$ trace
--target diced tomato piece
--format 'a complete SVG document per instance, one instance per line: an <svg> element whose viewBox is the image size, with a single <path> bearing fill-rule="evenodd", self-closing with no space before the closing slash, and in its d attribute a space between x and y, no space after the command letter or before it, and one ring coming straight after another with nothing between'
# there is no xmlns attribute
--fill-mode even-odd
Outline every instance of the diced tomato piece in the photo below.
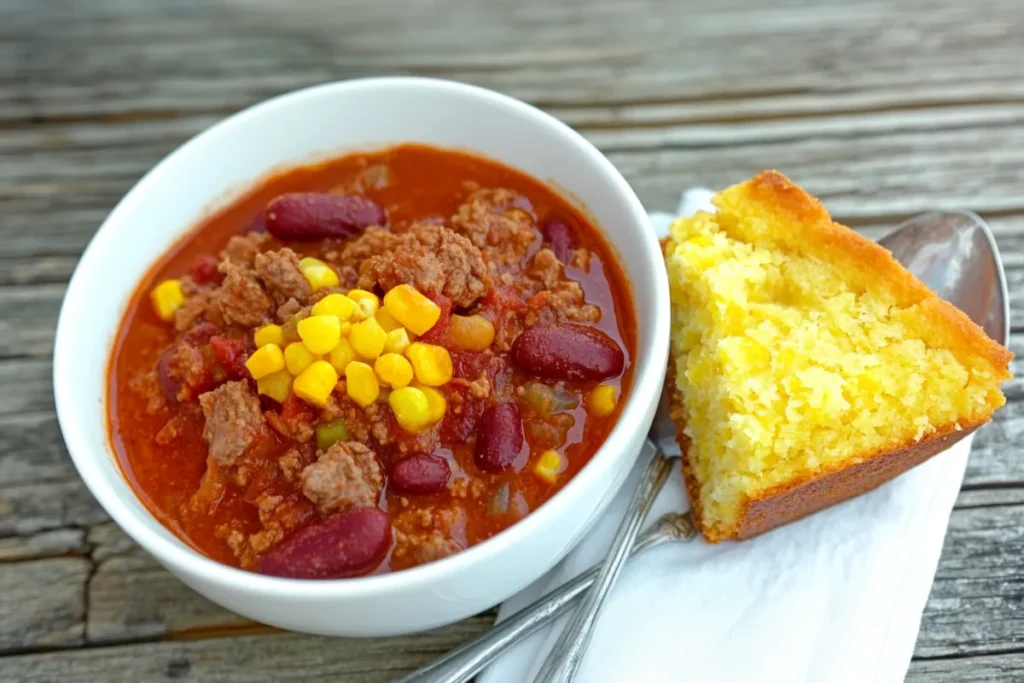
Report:
<svg viewBox="0 0 1024 683"><path fill-rule="evenodd" d="M485 308L494 309L499 312L503 312L507 310L516 311L521 311L526 309L526 304L518 293L514 288L506 286L499 286L491 289L483 298L481 302Z"/></svg>
<svg viewBox="0 0 1024 683"><path fill-rule="evenodd" d="M426 296L436 303L441 308L441 313L437 322L426 332L420 336L419 341L426 343L443 345L447 338L451 320L453 304L451 300L447 297L441 294L427 294Z"/></svg>
<svg viewBox="0 0 1024 683"><path fill-rule="evenodd" d="M471 396L467 384L450 383L447 388L449 407L442 422L440 430L442 440L448 443L461 443L467 441L477 430L477 424L485 407L485 403Z"/></svg>
<svg viewBox="0 0 1024 683"><path fill-rule="evenodd" d="M189 276L198 284L205 285L219 283L222 277L218 270L219 261L216 257L210 254L203 253L196 256L189 267L188 272Z"/></svg>
<svg viewBox="0 0 1024 683"><path fill-rule="evenodd" d="M246 359L245 342L241 340L226 338L214 335L210 340L215 359L230 373L234 376L247 376L247 370L244 364Z"/></svg>
<svg viewBox="0 0 1024 683"><path fill-rule="evenodd" d="M471 380L477 378L483 370L487 367L490 355L483 352L476 352L450 349L449 353L452 359L453 369L453 377L459 377L466 378Z"/></svg>

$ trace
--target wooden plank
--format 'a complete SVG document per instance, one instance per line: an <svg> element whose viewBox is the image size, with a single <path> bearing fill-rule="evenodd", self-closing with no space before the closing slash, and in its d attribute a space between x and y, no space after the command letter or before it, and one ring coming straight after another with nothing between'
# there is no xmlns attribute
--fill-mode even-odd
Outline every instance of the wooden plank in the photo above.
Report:
<svg viewBox="0 0 1024 683"><path fill-rule="evenodd" d="M937 575L923 616L915 655L931 658L994 653L1017 649L1024 640L1024 622L1019 615L1020 596L1024 590L1024 566L1020 561L1024 548L1024 505L998 505L953 510Z"/></svg>
<svg viewBox="0 0 1024 683"><path fill-rule="evenodd" d="M0 361L0 386L12 388L16 387L18 391L7 391L0 393L0 425L7 416L53 410L52 383L52 367L49 361L44 359L19 360Z"/></svg>
<svg viewBox="0 0 1024 683"><path fill-rule="evenodd" d="M1002 654L950 659L912 661L906 679L906 683L990 683L994 681L1024 681L1024 653L1020 652Z"/></svg>
<svg viewBox="0 0 1024 683"><path fill-rule="evenodd" d="M0 563L25 560L65 556L71 554L85 554L89 548L86 542L86 533L84 529L71 527L48 530L25 536L16 536L0 537Z"/></svg>
<svg viewBox="0 0 1024 683"><path fill-rule="evenodd" d="M199 630L207 632L256 625L244 618L209 602L175 578L112 523L95 525L90 529L88 539L93 548L92 558L96 565L88 589L88 618L86 636L89 643L121 642L131 640L151 639L173 633L178 635Z"/></svg>
<svg viewBox="0 0 1024 683"><path fill-rule="evenodd" d="M0 416L0 488L13 485L68 481L78 477L66 449L52 406L49 410L23 412ZM46 381L37 377L36 381Z"/></svg>
<svg viewBox="0 0 1024 683"><path fill-rule="evenodd" d="M186 681L217 681L221 683L304 683L308 682L383 683L415 669L487 629L493 620L490 616L471 618L454 625L422 634L393 638L361 639L335 639L279 633L196 640L176 640L136 645L105 647L8 657L1 660L3 675L17 681L52 682L71 680L95 680L107 683L146 683L171 679Z"/></svg>
<svg viewBox="0 0 1024 683"><path fill-rule="evenodd" d="M27 357L32 358L47 358L52 356L56 322L66 287L63 283L0 288L0 357L7 358Z"/></svg>
<svg viewBox="0 0 1024 683"><path fill-rule="evenodd" d="M86 610L85 589L91 566L86 558L60 558L0 565L0 653L32 648L77 646L84 641L85 614ZM7 668L4 662L0 669L6 675Z"/></svg>
<svg viewBox="0 0 1024 683"><path fill-rule="evenodd" d="M1016 618L1016 602L1024 575L1019 559L1024 543L1024 507L1021 503L1021 488L1009 494L966 492L951 517L950 530L933 591L922 621L918 654L931 657L984 653L1005 650L1024 636L1024 623ZM135 641L160 637L219 632L246 627L250 622L206 601L160 567L110 522L90 528L88 540L96 567L88 589L88 641L93 643Z"/></svg>
<svg viewBox="0 0 1024 683"><path fill-rule="evenodd" d="M844 136L825 132L835 121L821 123L824 132L794 141L766 141L724 146L697 137L685 146L660 149L615 149L615 138L609 133L602 144L650 209L673 210L683 188L698 185L722 187L769 167L781 168L822 198L839 220L873 225L892 217L905 217L936 208L969 208L990 213L1024 212L1024 203L1018 191L1024 166L1024 126L967 128L943 132L941 145L935 144L934 131L892 132L859 129L859 117L850 117ZM89 123L57 126L63 144L38 155L25 150L25 137L37 136L32 145L44 144L43 133L0 130L0 153L7 153L19 163L0 166L0 195L5 198L6 212L0 231L7 257L30 263L39 257L61 258L68 268L108 211L137 179L156 161L210 120L146 121L112 125ZM1015 217L1006 234L1020 235L1020 219ZM726 137L738 132L738 125L728 125ZM1021 260L1016 248L1007 249L1012 259Z"/></svg>
<svg viewBox="0 0 1024 683"><path fill-rule="evenodd" d="M72 525L83 526L105 520L105 513L79 478L62 482L23 485L0 488L0 537L16 535L21 536Z"/></svg>
<svg viewBox="0 0 1024 683"><path fill-rule="evenodd" d="M329 79L388 73L427 73L468 80L547 104L575 105L642 100L735 98L739 94L819 94L822 104L880 90L895 97L929 99L944 86L1014 79L1012 54L1023 29L1012 2L986 2L986 12L970 12L951 0L924 4L922 0L851 5L834 0L809 5L784 3L752 9L745 1L698 6L652 1L634 3L530 0L518 3L423 2L397 13L353 1L328 5L307 0L287 12L271 3L206 5L191 2L162 7L151 3L97 3L87 12L71 13L67 3L53 3L30 24L31 51L21 72L34 83L34 111L43 116L107 116L133 112L224 111L281 91ZM402 36L402 51L377 38L382 33ZM18 120L5 104L0 110L9 120ZM181 36L188 36L190 50L180 51ZM108 50L88 50L90 44L103 44ZM945 36L945 40L925 40L920 36Z"/></svg>

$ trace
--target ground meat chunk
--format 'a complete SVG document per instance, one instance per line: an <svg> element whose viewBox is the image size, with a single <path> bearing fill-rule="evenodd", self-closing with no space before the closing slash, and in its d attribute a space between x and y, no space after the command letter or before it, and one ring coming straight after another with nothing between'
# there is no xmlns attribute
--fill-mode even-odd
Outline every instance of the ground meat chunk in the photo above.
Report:
<svg viewBox="0 0 1024 683"><path fill-rule="evenodd" d="M401 512L394 520L393 524L396 543L392 558L394 568L403 568L415 566L446 557L464 549L465 518L460 509L452 506L421 509L412 509Z"/></svg>
<svg viewBox="0 0 1024 683"><path fill-rule="evenodd" d="M321 420L327 422L342 418L354 439L364 443L372 442L380 446L388 446L394 443L398 427L391 409L384 402L375 402L364 409L345 396L345 380L341 380L333 395L321 413Z"/></svg>
<svg viewBox="0 0 1024 683"><path fill-rule="evenodd" d="M544 248L538 251L531 260L524 272L536 293L529 301L529 309L524 320L527 326L542 323L567 322L594 323L600 321L601 311L596 305L586 303L584 290L579 283L566 277L563 267L552 250Z"/></svg>
<svg viewBox="0 0 1024 683"><path fill-rule="evenodd" d="M226 260L236 265L245 266L251 266L256 256L261 250L263 244L269 237L268 233L256 232L249 232L249 234L232 236L220 254L221 261Z"/></svg>
<svg viewBox="0 0 1024 683"><path fill-rule="evenodd" d="M160 382L157 370L153 370L132 376L128 382L128 388L146 400L146 406L145 411L147 415L154 415L166 407L168 398L167 393Z"/></svg>
<svg viewBox="0 0 1024 683"><path fill-rule="evenodd" d="M468 384L468 387L470 395L478 399L486 399L490 396L491 390L491 385L486 373L481 373L477 378Z"/></svg>
<svg viewBox="0 0 1024 683"><path fill-rule="evenodd" d="M466 498L477 499L481 498L487 491L487 485L483 480L475 478L463 477L453 481L449 487L450 494L455 498L466 499Z"/></svg>
<svg viewBox="0 0 1024 683"><path fill-rule="evenodd" d="M199 399L205 418L203 436L209 446L210 457L223 467L229 467L258 439L267 432L258 397L252 393L244 381L227 382L214 390L200 395Z"/></svg>
<svg viewBox="0 0 1024 683"><path fill-rule="evenodd" d="M552 289L563 279L562 265L558 260L555 254L551 249L543 248L536 253L525 270L526 276L538 282L541 289Z"/></svg>
<svg viewBox="0 0 1024 683"><path fill-rule="evenodd" d="M219 268L225 275L225 279L218 289L214 290L212 294L223 319L227 324L236 324L247 327L258 327L268 318L273 307L273 302L252 272L229 261L223 261Z"/></svg>
<svg viewBox="0 0 1024 683"><path fill-rule="evenodd" d="M383 471L374 451L356 441L336 443L318 456L318 461L305 467L300 476L302 491L317 507L321 514L325 515L352 507L375 507L384 484Z"/></svg>
<svg viewBox="0 0 1024 683"><path fill-rule="evenodd" d="M282 436L301 443L310 443L315 435L316 415L313 408L300 399L294 394L290 394L286 400L279 413L272 410L265 411L265 417L272 428Z"/></svg>
<svg viewBox="0 0 1024 683"><path fill-rule="evenodd" d="M505 266L517 265L525 256L538 235L529 200L514 191L506 189L479 189L471 193L450 221L452 228L467 237L479 248L487 252L495 263Z"/></svg>
<svg viewBox="0 0 1024 683"><path fill-rule="evenodd" d="M289 299L278 307L276 313L279 322L284 323L289 321L293 317L302 309L302 305L295 299Z"/></svg>
<svg viewBox="0 0 1024 683"><path fill-rule="evenodd" d="M300 474L305 465L302 455L298 449L292 448L278 459L278 465L286 481L293 484L297 481Z"/></svg>
<svg viewBox="0 0 1024 683"><path fill-rule="evenodd" d="M488 290L490 278L480 250L468 239L443 226L427 223L415 223L389 244L389 250L366 258L359 267L360 278L358 283L361 288L372 290L378 283L384 292L400 284L409 284L422 292L447 296L457 307L470 307Z"/></svg>
<svg viewBox="0 0 1024 683"><path fill-rule="evenodd" d="M401 240L399 234L392 232L386 228L378 227L369 227L361 235L347 243L341 254L333 258L328 254L328 259L335 262L339 265L354 267L357 271L362 262L370 258L393 250Z"/></svg>
<svg viewBox="0 0 1024 683"><path fill-rule="evenodd" d="M279 306L293 299L300 304L305 303L312 292L312 288L300 271L298 265L299 259L295 252L288 248L283 248L277 251L269 251L256 254L253 261L253 266L257 276L263 281L266 290Z"/></svg>
<svg viewBox="0 0 1024 683"><path fill-rule="evenodd" d="M175 415L169 419L157 433L154 438L155 443L162 446L167 445L176 439L180 434L184 427L184 420L180 415Z"/></svg>
<svg viewBox="0 0 1024 683"><path fill-rule="evenodd" d="M166 352L168 354L162 365L170 385L177 388L175 398L182 402L193 399L200 393L210 388L213 383L211 370L201 351L191 344L180 342Z"/></svg>
<svg viewBox="0 0 1024 683"><path fill-rule="evenodd" d="M558 283L553 290L543 291L532 297L529 303L530 309L525 316L525 323L528 327L536 324L560 322L595 323L601 319L601 310L596 305L585 303L584 291L579 283L569 280Z"/></svg>
<svg viewBox="0 0 1024 683"><path fill-rule="evenodd" d="M181 332L192 329L201 320L206 320L218 325L223 320L220 314L215 297L216 290L206 289L196 289L195 291L187 294L185 300L174 313L175 330Z"/></svg>

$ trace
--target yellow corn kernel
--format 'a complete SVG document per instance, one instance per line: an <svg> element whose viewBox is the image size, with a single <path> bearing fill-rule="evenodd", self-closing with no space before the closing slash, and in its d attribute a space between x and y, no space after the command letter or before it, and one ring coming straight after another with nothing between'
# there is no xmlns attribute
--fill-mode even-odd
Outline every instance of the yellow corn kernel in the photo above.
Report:
<svg viewBox="0 0 1024 683"><path fill-rule="evenodd" d="M341 324L341 333L342 337L349 337L352 327L352 322L346 321Z"/></svg>
<svg viewBox="0 0 1024 683"><path fill-rule="evenodd" d="M354 324L348 338L352 346L361 357L371 360L375 359L382 353L386 340L386 334L375 318L371 317Z"/></svg>
<svg viewBox="0 0 1024 683"><path fill-rule="evenodd" d="M385 353L403 353L410 343L407 329L400 327L387 332L384 349Z"/></svg>
<svg viewBox="0 0 1024 683"><path fill-rule="evenodd" d="M257 385L258 393L268 396L279 403L284 403L290 393L293 377L288 371L282 370L263 377L257 381Z"/></svg>
<svg viewBox="0 0 1024 683"><path fill-rule="evenodd" d="M440 386L451 380L453 373L453 366L450 354L444 347L418 342L409 345L405 352L413 367L416 379L422 384L428 386Z"/></svg>
<svg viewBox="0 0 1024 683"><path fill-rule="evenodd" d="M385 383L396 389L407 386L413 378L413 370L409 361L404 357L396 353L385 353L376 360L374 368L379 378Z"/></svg>
<svg viewBox="0 0 1024 683"><path fill-rule="evenodd" d="M414 387L404 387L391 392L387 400L394 413L399 426L411 433L417 433L421 431L431 423L429 402L423 391Z"/></svg>
<svg viewBox="0 0 1024 683"><path fill-rule="evenodd" d="M614 410L616 406L616 392L614 387L609 385L600 385L592 390L587 397L586 406L589 412L596 417L605 417L611 414Z"/></svg>
<svg viewBox="0 0 1024 683"><path fill-rule="evenodd" d="M293 382L293 389L297 396L310 403L317 406L325 406L338 380L338 374L329 362L318 360L305 369Z"/></svg>
<svg viewBox="0 0 1024 683"><path fill-rule="evenodd" d="M352 317L353 320L358 321L365 320L374 316L379 308L379 301L376 295L368 291L359 289L355 289L348 292L348 297L355 303L356 307Z"/></svg>
<svg viewBox="0 0 1024 683"><path fill-rule="evenodd" d="M316 354L325 354L331 351L338 343L341 337L341 324L336 316L328 315L314 315L297 322L297 328L299 336L310 351Z"/></svg>
<svg viewBox="0 0 1024 683"><path fill-rule="evenodd" d="M331 364L339 373L343 373L347 365L356 358L356 353L348 339L344 338L339 341L337 346L329 353L328 360Z"/></svg>
<svg viewBox="0 0 1024 683"><path fill-rule="evenodd" d="M483 351L488 349L493 341L495 334L495 329L492 323L486 318L480 315L464 316L453 314L448 333L451 343L462 349L472 351Z"/></svg>
<svg viewBox="0 0 1024 683"><path fill-rule="evenodd" d="M269 324L256 330L254 334L254 340L255 344L258 348L272 343L284 348L285 344L283 329L279 326L275 324Z"/></svg>
<svg viewBox="0 0 1024 683"><path fill-rule="evenodd" d="M377 321L386 332L391 332L399 329L403 329L401 325L386 308L378 308L374 315Z"/></svg>
<svg viewBox="0 0 1024 683"><path fill-rule="evenodd" d="M352 361L345 368L347 394L351 399L364 408L375 402L380 394L380 388L375 374L372 368L364 362Z"/></svg>
<svg viewBox="0 0 1024 683"><path fill-rule="evenodd" d="M548 450L543 452L534 467L534 473L550 483L556 483L562 463L561 457L558 452L552 450Z"/></svg>
<svg viewBox="0 0 1024 683"><path fill-rule="evenodd" d="M152 289L150 296L152 305L156 314L161 320L169 321L173 318L175 311L184 303L184 296L179 279L170 279L161 282Z"/></svg>
<svg viewBox="0 0 1024 683"><path fill-rule="evenodd" d="M266 376L284 369L285 367L285 361L281 348L275 344L269 344L258 349L252 353L246 361L245 365L254 379L258 380Z"/></svg>
<svg viewBox="0 0 1024 683"><path fill-rule="evenodd" d="M389 290L384 298L384 306L395 319L415 334L422 335L437 323L441 313L440 307L435 303L408 284L402 284Z"/></svg>
<svg viewBox="0 0 1024 683"><path fill-rule="evenodd" d="M321 260L310 257L300 259L298 267L300 271L309 283L311 287L314 291L324 287L333 287L339 285L339 279L337 273L328 265Z"/></svg>
<svg viewBox="0 0 1024 683"><path fill-rule="evenodd" d="M286 369L291 375L296 376L300 374L314 362L320 360L320 356L311 352L303 342L294 342L287 345L284 349L284 356Z"/></svg>
<svg viewBox="0 0 1024 683"><path fill-rule="evenodd" d="M447 408L447 401L444 394L439 390L435 388L422 385L417 383L415 388L419 388L424 393L427 398L430 412L430 422L434 423L439 421L443 418Z"/></svg>
<svg viewBox="0 0 1024 683"><path fill-rule="evenodd" d="M349 320L353 314L356 308L356 303L344 295L337 293L333 293L326 296L313 305L311 312L312 315L333 315L343 322Z"/></svg>

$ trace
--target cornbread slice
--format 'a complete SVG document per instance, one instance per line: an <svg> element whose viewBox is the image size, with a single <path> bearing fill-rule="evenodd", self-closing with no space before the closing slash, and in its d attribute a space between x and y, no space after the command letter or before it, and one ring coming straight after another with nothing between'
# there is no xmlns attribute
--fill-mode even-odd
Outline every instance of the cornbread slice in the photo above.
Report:
<svg viewBox="0 0 1024 683"><path fill-rule="evenodd" d="M989 419L1005 401L999 383L1011 377L1007 366L1013 355L900 266L884 248L833 222L821 204L782 175L770 170L715 196L716 215L703 212L675 222L664 246L672 299L672 357L670 375L675 385L673 412L683 452L684 477L698 523L708 541L751 537L877 486L953 444Z"/></svg>

